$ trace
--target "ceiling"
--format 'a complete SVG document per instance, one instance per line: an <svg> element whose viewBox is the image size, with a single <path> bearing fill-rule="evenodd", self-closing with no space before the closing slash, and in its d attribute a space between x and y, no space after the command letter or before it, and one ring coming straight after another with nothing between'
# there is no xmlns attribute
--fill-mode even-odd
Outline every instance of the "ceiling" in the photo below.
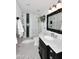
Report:
<svg viewBox="0 0 79 59"><path fill-rule="evenodd" d="M46 13L48 11L49 7L53 5L54 4L56 4L58 0L16 0L16 1L20 7L23 12L27 13L28 11L28 13L39 14L41 15Z"/></svg>

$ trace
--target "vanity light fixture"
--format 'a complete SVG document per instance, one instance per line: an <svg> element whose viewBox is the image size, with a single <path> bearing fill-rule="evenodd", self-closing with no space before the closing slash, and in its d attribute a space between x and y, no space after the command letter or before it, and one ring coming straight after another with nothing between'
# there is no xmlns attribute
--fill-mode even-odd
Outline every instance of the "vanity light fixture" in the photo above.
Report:
<svg viewBox="0 0 79 59"><path fill-rule="evenodd" d="M53 6L49 8L49 13L50 13L56 10L56 5L54 4L55 5L51 5Z"/></svg>
<svg viewBox="0 0 79 59"><path fill-rule="evenodd" d="M57 0L59 1L56 3L61 3L61 0Z"/></svg>
<svg viewBox="0 0 79 59"><path fill-rule="evenodd" d="M52 8L50 7L48 11L48 13L51 13L52 12Z"/></svg>
<svg viewBox="0 0 79 59"><path fill-rule="evenodd" d="M57 9L62 8L62 4L61 0L58 0L57 5Z"/></svg>
<svg viewBox="0 0 79 59"><path fill-rule="evenodd" d="M62 4L61 0L58 0L57 4L51 5L53 6L49 8L48 12L50 13L57 10L58 9L62 8Z"/></svg>
<svg viewBox="0 0 79 59"><path fill-rule="evenodd" d="M56 5L51 6L54 7L56 8Z"/></svg>
<svg viewBox="0 0 79 59"><path fill-rule="evenodd" d="M57 9L55 3L52 7L52 11L58 10Z"/></svg>
<svg viewBox="0 0 79 59"><path fill-rule="evenodd" d="M53 9L51 8L50 6L49 10Z"/></svg>

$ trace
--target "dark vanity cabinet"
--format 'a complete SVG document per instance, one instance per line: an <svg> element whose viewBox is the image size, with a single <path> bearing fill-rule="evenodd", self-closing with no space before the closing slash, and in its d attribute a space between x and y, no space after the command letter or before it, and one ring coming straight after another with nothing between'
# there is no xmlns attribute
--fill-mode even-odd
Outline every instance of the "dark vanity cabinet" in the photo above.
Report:
<svg viewBox="0 0 79 59"><path fill-rule="evenodd" d="M55 59L56 53L55 54L54 50L51 49L50 46L47 46L48 54L47 52L48 56L48 59Z"/></svg>
<svg viewBox="0 0 79 59"><path fill-rule="evenodd" d="M40 37L39 39L39 52L41 59L62 59L62 52L58 53L54 53L56 52L49 46L44 43L41 39Z"/></svg>
<svg viewBox="0 0 79 59"><path fill-rule="evenodd" d="M41 59L48 59L47 54L47 47L41 39L39 37L39 52Z"/></svg>
<svg viewBox="0 0 79 59"><path fill-rule="evenodd" d="M48 56L48 59L62 59L62 52L56 53L55 52L53 49L52 50L50 46L47 46L48 54L47 52Z"/></svg>
<svg viewBox="0 0 79 59"><path fill-rule="evenodd" d="M56 54L55 59L62 59L62 52L60 52Z"/></svg>

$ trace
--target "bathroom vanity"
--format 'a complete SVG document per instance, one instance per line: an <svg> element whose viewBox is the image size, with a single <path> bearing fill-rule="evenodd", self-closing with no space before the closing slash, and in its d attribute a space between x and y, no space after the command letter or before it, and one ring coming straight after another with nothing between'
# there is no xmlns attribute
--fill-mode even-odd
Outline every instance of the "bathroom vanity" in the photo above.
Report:
<svg viewBox="0 0 79 59"><path fill-rule="evenodd" d="M62 28L61 30L62 24L62 8L59 9L47 15L47 31L50 31L51 32L50 35L47 33L49 35L41 34L39 36L39 53L41 57L41 59L62 59ZM55 36L55 34L56 34L56 35ZM60 36L60 37L59 38L59 36Z"/></svg>
<svg viewBox="0 0 79 59"><path fill-rule="evenodd" d="M40 35L39 40L39 53L41 57L41 59L62 59L62 40L58 39L60 40L55 39L51 37L51 39L49 36L49 39L46 37L42 35Z"/></svg>

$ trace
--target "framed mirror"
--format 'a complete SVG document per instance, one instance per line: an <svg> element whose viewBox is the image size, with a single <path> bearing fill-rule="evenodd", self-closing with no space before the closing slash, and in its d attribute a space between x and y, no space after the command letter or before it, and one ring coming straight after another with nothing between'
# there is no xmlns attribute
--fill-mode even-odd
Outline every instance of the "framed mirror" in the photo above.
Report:
<svg viewBox="0 0 79 59"><path fill-rule="evenodd" d="M58 33L58 34L62 34L62 28L61 30L62 24L62 8L59 9L47 15L47 30Z"/></svg>

